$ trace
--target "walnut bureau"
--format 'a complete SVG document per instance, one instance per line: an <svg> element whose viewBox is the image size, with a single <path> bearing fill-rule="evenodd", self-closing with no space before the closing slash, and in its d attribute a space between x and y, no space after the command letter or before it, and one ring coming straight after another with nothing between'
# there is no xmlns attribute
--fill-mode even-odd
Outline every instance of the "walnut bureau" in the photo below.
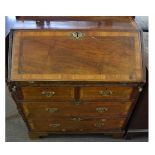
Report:
<svg viewBox="0 0 155 155"><path fill-rule="evenodd" d="M10 35L9 63L8 68L8 84L11 94L17 105L19 111L28 128L30 138L36 138L50 134L77 134L100 133L113 135L115 137L123 137L129 119L136 104L137 100L145 82L145 76L142 58L141 32L135 23L134 18L130 17L88 17L58 17L48 18L48 23L46 20L39 25L34 22L30 24L28 21L18 21Z"/></svg>

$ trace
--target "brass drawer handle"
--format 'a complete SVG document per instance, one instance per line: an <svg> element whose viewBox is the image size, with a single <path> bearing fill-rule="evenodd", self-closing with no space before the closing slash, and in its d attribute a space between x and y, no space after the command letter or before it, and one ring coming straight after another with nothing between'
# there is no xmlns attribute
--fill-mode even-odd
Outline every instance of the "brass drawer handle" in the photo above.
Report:
<svg viewBox="0 0 155 155"><path fill-rule="evenodd" d="M100 128L105 125L103 122L98 122L94 124L95 127Z"/></svg>
<svg viewBox="0 0 155 155"><path fill-rule="evenodd" d="M58 123L54 123L56 124L49 124L49 127L55 128L60 127L60 124Z"/></svg>
<svg viewBox="0 0 155 155"><path fill-rule="evenodd" d="M74 117L70 119L73 121L77 121L78 122L82 120L80 117Z"/></svg>
<svg viewBox="0 0 155 155"><path fill-rule="evenodd" d="M84 37L84 33L80 32L73 32L72 34L71 32L71 36L75 39L78 40L83 38Z"/></svg>
<svg viewBox="0 0 155 155"><path fill-rule="evenodd" d="M58 108L46 108L46 111L50 113L58 112Z"/></svg>
<svg viewBox="0 0 155 155"><path fill-rule="evenodd" d="M108 108L106 107L97 107L96 110L97 112L102 113L108 111Z"/></svg>
<svg viewBox="0 0 155 155"><path fill-rule="evenodd" d="M99 94L103 96L109 96L113 94L114 93L110 90L102 90L98 92L100 93Z"/></svg>
<svg viewBox="0 0 155 155"><path fill-rule="evenodd" d="M47 97L51 97L55 95L55 92L53 91L42 91L42 93L41 94Z"/></svg>

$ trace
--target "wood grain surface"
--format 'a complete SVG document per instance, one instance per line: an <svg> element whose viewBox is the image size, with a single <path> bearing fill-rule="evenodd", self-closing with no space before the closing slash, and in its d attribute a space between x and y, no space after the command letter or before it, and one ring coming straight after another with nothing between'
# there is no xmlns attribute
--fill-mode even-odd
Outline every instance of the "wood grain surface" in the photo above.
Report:
<svg viewBox="0 0 155 155"><path fill-rule="evenodd" d="M66 18L55 17L51 23L49 18L45 20L40 19L39 23L34 18L33 24L29 24L24 21L18 21L12 33L12 37L10 57L10 70L9 74L10 90L19 110L28 126L30 138L36 137L50 133L111 133L118 136L123 136L126 126L134 108L145 81L141 51L142 51L140 30L136 25L132 17L104 17L100 19L97 17L92 17L92 21L88 18L83 20L78 17L71 21L72 17Z"/></svg>
<svg viewBox="0 0 155 155"><path fill-rule="evenodd" d="M31 80L40 81L38 80L47 81L113 81L135 81L139 82L143 81L142 65L141 54L141 50L139 40L139 34L136 32L122 32L82 31L84 35L81 39L75 39L72 35L73 31L19 31L14 32L13 46L12 55L12 61L11 80L18 81L27 81Z"/></svg>
<svg viewBox="0 0 155 155"><path fill-rule="evenodd" d="M81 117L79 116L85 117L83 116L96 117L106 116L111 117L120 117L125 116L125 118L128 114L132 103L131 101L125 102L112 102L108 101L106 102L81 102L80 105L77 105L73 102L22 102L21 106L22 106L25 116L26 114L27 119L34 119L45 120L49 119L49 120L53 118L60 117L63 119L64 116L77 117ZM104 108L107 110L100 111L96 109Z"/></svg>
<svg viewBox="0 0 155 155"><path fill-rule="evenodd" d="M60 132L66 131L75 132L80 132L87 131L88 134L90 132L88 131L98 132L98 131L102 132L108 130L117 130L123 128L124 122L124 118L120 119L105 119L102 117L100 118L83 118L83 120L81 121L73 121L67 118L59 119L60 118L55 119L51 119L50 121L30 120L28 121L31 127L31 131L38 131L49 132L47 131ZM60 125L57 127L52 127L55 125Z"/></svg>

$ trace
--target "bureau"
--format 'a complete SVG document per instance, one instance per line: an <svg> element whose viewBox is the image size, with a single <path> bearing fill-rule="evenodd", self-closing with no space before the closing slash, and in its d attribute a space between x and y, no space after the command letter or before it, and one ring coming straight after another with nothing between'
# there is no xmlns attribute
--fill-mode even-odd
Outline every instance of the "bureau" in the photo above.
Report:
<svg viewBox="0 0 155 155"><path fill-rule="evenodd" d="M11 94L17 105L19 112L22 116L28 128L29 138L36 138L50 134L77 134L100 133L112 135L115 137L123 137L126 130L127 125L140 93L142 91L145 80L142 57L141 33L132 17L54 17L52 18L48 17L46 22L46 19L38 25L38 21L31 23L26 21L22 22L17 22L10 35L9 61L8 68L8 84Z"/></svg>

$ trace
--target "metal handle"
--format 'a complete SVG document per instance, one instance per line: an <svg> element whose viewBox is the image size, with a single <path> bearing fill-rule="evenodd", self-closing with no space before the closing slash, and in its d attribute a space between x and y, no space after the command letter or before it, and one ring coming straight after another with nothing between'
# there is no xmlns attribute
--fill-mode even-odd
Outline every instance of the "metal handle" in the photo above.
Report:
<svg viewBox="0 0 155 155"><path fill-rule="evenodd" d="M94 124L95 127L100 128L105 125L104 124L103 122L98 122Z"/></svg>
<svg viewBox="0 0 155 155"><path fill-rule="evenodd" d="M97 107L96 110L97 112L102 113L108 111L108 108L106 107Z"/></svg>
<svg viewBox="0 0 155 155"><path fill-rule="evenodd" d="M58 108L46 108L46 111L50 113L53 113L58 111Z"/></svg>
<svg viewBox="0 0 155 155"><path fill-rule="evenodd" d="M84 33L80 32L74 32L72 33L71 34L71 35L73 38L78 40L83 38L84 37Z"/></svg>
<svg viewBox="0 0 155 155"><path fill-rule="evenodd" d="M98 92L100 93L99 94L103 96L109 96L113 94L114 93L110 90L102 90Z"/></svg>
<svg viewBox="0 0 155 155"><path fill-rule="evenodd" d="M83 120L79 117L74 117L70 119L73 121L79 121Z"/></svg>
<svg viewBox="0 0 155 155"><path fill-rule="evenodd" d="M55 92L53 91L42 91L42 93L41 94L47 97L51 97L55 95Z"/></svg>
<svg viewBox="0 0 155 155"><path fill-rule="evenodd" d="M60 127L60 124L58 123L54 123L56 124L49 124L49 127L55 128Z"/></svg>

